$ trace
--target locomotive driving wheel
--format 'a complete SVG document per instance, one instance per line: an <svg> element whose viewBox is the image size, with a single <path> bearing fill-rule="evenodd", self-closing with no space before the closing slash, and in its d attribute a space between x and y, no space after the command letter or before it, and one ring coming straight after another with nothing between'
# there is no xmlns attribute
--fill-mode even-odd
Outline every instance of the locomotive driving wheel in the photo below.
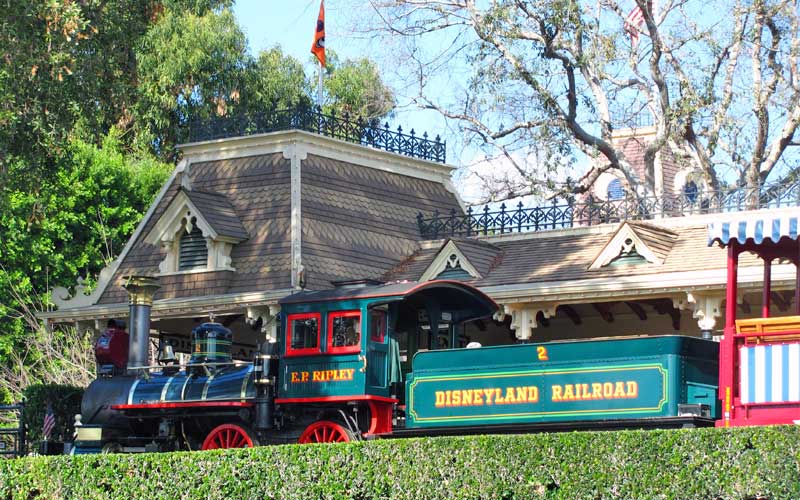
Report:
<svg viewBox="0 0 800 500"><path fill-rule="evenodd" d="M326 420L322 420L313 423L307 427L297 441L301 444L322 443L345 442L355 441L355 437L351 431L337 422Z"/></svg>
<svg viewBox="0 0 800 500"><path fill-rule="evenodd" d="M204 441L201 448L203 450L238 448L249 448L259 445L254 435L250 430L243 426L235 424L223 424L213 428Z"/></svg>

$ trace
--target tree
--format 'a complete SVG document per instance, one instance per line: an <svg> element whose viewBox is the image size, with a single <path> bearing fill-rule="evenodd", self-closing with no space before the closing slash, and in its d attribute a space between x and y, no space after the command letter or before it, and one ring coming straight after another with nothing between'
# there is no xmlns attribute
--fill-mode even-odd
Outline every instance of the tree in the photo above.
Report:
<svg viewBox="0 0 800 500"><path fill-rule="evenodd" d="M147 157L137 158L123 154L118 132L114 129L105 139L101 148L76 139L66 144L56 175L38 178L39 189L32 191L7 185L0 201L0 257L0 359L4 358L25 335L36 332L36 313L44 311L48 306L47 291L54 286L72 286L78 276L83 276L91 284L94 275L115 258L147 209L155 194L172 170L172 166Z"/></svg>
<svg viewBox="0 0 800 500"><path fill-rule="evenodd" d="M376 122L388 116L395 107L395 101L394 92L383 83L376 65L366 57L354 60L347 59L341 63L335 52L328 49L326 72L328 76L324 83L330 101L324 108L327 112L334 111L338 114L346 113L354 117L359 117L369 122Z"/></svg>
<svg viewBox="0 0 800 500"><path fill-rule="evenodd" d="M645 194L653 191L652 175L656 154L672 142L692 157L709 188L716 189L730 179L743 186L757 187L786 162L786 148L793 144L800 119L800 20L797 0L716 1L668 0L663 2L602 0L594 3L571 0L496 0L488 3L471 0L370 0L383 23L372 28L375 34L405 35L407 44L405 71L417 76L416 103L457 121L472 142L504 156L520 174L522 182L513 183L490 195L496 199L553 188L553 171L580 152L593 160L581 178L554 186L563 191L578 193L586 192L603 171L615 170L624 176L631 188ZM634 123L643 113L653 122L656 138L647 145L644 155L646 178L641 184L623 150L611 141L614 129ZM631 7L642 9L643 23L625 26L626 15ZM436 97L436 87L442 85L441 75L446 75L450 100ZM464 87L455 88L460 74L464 74ZM525 159L535 155L537 164L526 163Z"/></svg>
<svg viewBox="0 0 800 500"><path fill-rule="evenodd" d="M247 40L229 9L207 12L202 15L167 9L143 37L136 51L138 82L137 88L138 98L133 115L133 126L141 146L151 145L160 156L171 159L175 157L175 145L185 139L179 132L194 120L206 120L214 116L235 114L253 66L247 50Z"/></svg>
<svg viewBox="0 0 800 500"><path fill-rule="evenodd" d="M91 286L97 273L117 256L171 170L190 121L262 111L275 107L310 106L310 88L300 63L276 47L254 57L246 51L246 38L229 9L232 0L34 0L8 3L0 15L0 239L0 362L12 367L17 379L29 383L54 366L49 360L67 364L79 343L57 342L66 359L42 347L70 337L39 331L36 314L49 307L48 291L57 286L70 287L82 276ZM341 98L370 107L355 91ZM86 376L86 370L69 371L76 377Z"/></svg>

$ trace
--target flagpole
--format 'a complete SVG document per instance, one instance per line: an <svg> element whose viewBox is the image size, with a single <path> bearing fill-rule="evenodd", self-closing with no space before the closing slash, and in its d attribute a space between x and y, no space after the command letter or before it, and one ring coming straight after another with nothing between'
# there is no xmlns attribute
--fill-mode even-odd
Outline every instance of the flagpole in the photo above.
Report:
<svg viewBox="0 0 800 500"><path fill-rule="evenodd" d="M323 94L323 73L324 67L320 61L319 66L318 86L317 97L317 104L320 109L322 108Z"/></svg>

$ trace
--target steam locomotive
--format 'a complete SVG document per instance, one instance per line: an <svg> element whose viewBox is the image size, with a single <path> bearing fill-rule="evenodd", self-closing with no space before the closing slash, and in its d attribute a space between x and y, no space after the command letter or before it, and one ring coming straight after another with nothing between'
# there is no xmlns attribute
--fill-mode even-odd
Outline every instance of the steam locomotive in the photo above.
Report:
<svg viewBox="0 0 800 500"><path fill-rule="evenodd" d="M467 323L493 317L499 306L481 291L464 283L446 280L417 283L349 283L330 290L300 292L280 300L281 318L277 338L267 338L250 362L233 361L231 331L217 322L203 323L191 331L192 351L188 364L177 365L167 347L159 353L160 366L147 366L151 307L157 283L152 277L130 277L125 280L130 299L129 333L113 325L101 336L95 347L100 376L86 389L73 453L189 450L244 447L280 443L310 443L418 435L610 427L660 427L789 423L800 418L800 315L769 319L770 279L765 279L764 318L736 320L736 264L740 253L751 250L764 258L767 272L774 258L789 257L800 269L797 216L790 220L721 222L711 228L709 244L719 243L729 248L728 298L723 342L680 336L635 337L494 346L469 345L457 349ZM750 234L750 226L779 228L770 236Z"/></svg>
<svg viewBox="0 0 800 500"><path fill-rule="evenodd" d="M113 326L99 338L95 350L102 375L89 386L84 397L75 453L214 449L294 442L337 442L363 438L475 431L475 427L501 432L538 428L594 426L710 425L716 416L717 343L706 340L674 336L451 349L435 349L438 338L446 337L446 345L455 345L465 323L493 316L497 304L474 287L454 281L368 285L353 284L326 291L297 293L281 300L282 327L277 342L262 344L253 362L235 362L231 356L231 331L217 322L202 323L192 331L192 355L185 367L172 364L169 352L161 352L162 367L146 367L150 304L157 285L152 278L130 277L126 285L130 295L130 333ZM412 340L413 366L400 356L400 339Z"/></svg>

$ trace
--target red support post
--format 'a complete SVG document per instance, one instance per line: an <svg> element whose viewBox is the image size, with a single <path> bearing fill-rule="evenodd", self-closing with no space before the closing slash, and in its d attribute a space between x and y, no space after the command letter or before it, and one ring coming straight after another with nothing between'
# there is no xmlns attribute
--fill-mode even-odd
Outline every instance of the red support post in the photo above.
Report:
<svg viewBox="0 0 800 500"><path fill-rule="evenodd" d="M728 246L727 273L728 278L726 292L726 320L725 324L726 328L735 326L736 313L737 291L738 250L738 243L733 239Z"/></svg>
<svg viewBox="0 0 800 500"><path fill-rule="evenodd" d="M771 269L772 259L769 257L764 257L764 270L762 302L762 318L770 318L771 292Z"/></svg>

